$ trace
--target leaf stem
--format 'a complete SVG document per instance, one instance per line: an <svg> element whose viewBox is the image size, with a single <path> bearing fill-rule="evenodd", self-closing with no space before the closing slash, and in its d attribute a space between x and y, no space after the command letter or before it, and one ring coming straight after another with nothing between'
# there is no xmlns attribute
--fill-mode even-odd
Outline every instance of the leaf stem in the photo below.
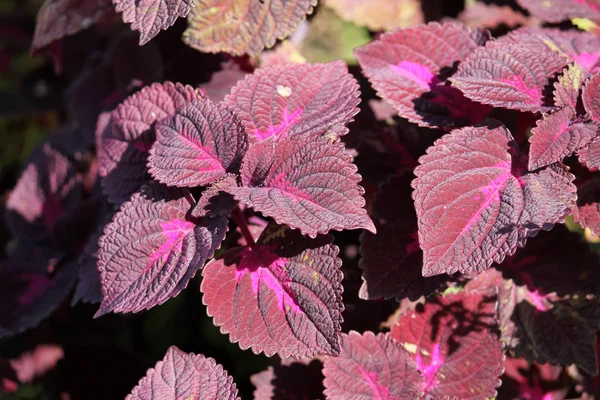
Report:
<svg viewBox="0 0 600 400"><path fill-rule="evenodd" d="M247 224L246 219L238 204L232 212L232 216L237 225L241 231L241 232L249 247L254 247L255 243L256 244L249 229Z"/></svg>

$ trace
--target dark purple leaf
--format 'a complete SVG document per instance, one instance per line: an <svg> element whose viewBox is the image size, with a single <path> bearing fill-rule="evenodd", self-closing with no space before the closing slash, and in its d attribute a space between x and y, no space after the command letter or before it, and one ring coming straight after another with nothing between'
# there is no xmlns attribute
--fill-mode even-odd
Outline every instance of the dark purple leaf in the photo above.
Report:
<svg viewBox="0 0 600 400"><path fill-rule="evenodd" d="M192 87L166 82L162 84L156 83L141 90L128 98L116 109L111 113L111 122L103 131L98 148L99 158L99 173L103 178L103 190L109 197L109 201L116 203L124 202L144 184L150 180L146 165L148 153L155 140L154 123L169 117L173 117L178 110L184 107L186 103L196 99L198 95Z"/></svg>
<svg viewBox="0 0 600 400"><path fill-rule="evenodd" d="M415 206L419 224L419 243L424 252L423 275L428 276L444 273L451 274L457 271L470 273L484 271L494 262L498 263L524 245L528 237L535 236L539 230L550 230L555 223L562 222L574 204L576 187L571 183L574 177L558 164L534 173L528 173L518 165L519 155L511 133L497 121L490 121L487 126L471 127L456 130L440 139L419 159L420 165L414 170L417 177L413 182Z"/></svg>
<svg viewBox="0 0 600 400"><path fill-rule="evenodd" d="M302 400L306 399L317 400L325 399L323 392L324 388L321 382L323 381L322 365L320 361L316 359L305 359L298 361L291 359L285 359L281 363L267 369L257 374L252 375L250 379L256 388L254 392L254 400Z"/></svg>
<svg viewBox="0 0 600 400"><path fill-rule="evenodd" d="M103 300L97 316L111 312L137 312L163 303L183 290L190 280L219 247L227 232L227 219L223 217L207 218L200 224L196 224L186 219L186 214L193 205L188 199L189 191L165 187L156 183L152 183L139 193L134 194L130 200L122 205L120 210L104 230L104 235L99 239L98 267L101 277Z"/></svg>
<svg viewBox="0 0 600 400"><path fill-rule="evenodd" d="M367 300L382 298L386 299L393 298L400 300L407 297L413 301L423 295L428 295L440 286L442 279L438 277L424 278L421 274L423 254L419 246L417 235L417 218L411 196L412 189L409 184L413 178L411 174L392 177L381 186L380 192L376 194L372 207L372 215L378 233L363 232L361 238L359 267L363 270L362 278L364 282L359 293L360 297Z"/></svg>
<svg viewBox="0 0 600 400"><path fill-rule="evenodd" d="M600 138L596 137L590 141L589 145L578 152L578 158L580 162L588 168L594 171L600 169Z"/></svg>
<svg viewBox="0 0 600 400"><path fill-rule="evenodd" d="M7 337L20 333L37 325L44 319L48 317L67 295L74 285L77 275L77 264L73 262L65 262L54 259L37 259L20 261L8 260L0 263L0 337ZM22 251L29 251L25 247Z"/></svg>
<svg viewBox="0 0 600 400"><path fill-rule="evenodd" d="M358 184L361 178L352 162L352 157L345 149L343 143L332 143L328 138L318 138L311 135L290 136L276 142L270 139L254 144L246 154L241 171L241 179L242 187L232 187L227 189L237 200L267 216L274 218L278 223L285 224L311 237L334 230L355 229L363 228L374 232L375 228L364 208L363 189Z"/></svg>
<svg viewBox="0 0 600 400"><path fill-rule="evenodd" d="M214 105L209 99L199 98L185 105L182 109L178 110L174 117L166 119L156 124L156 141L149 152L148 165L150 174L158 181L169 186L186 187L205 186L218 180L228 173L237 173L248 146L246 133L239 119L229 108L221 104Z"/></svg>
<svg viewBox="0 0 600 400"><path fill-rule="evenodd" d="M600 236L600 179L594 178L585 183L578 188L578 195L577 204L572 211L575 221L585 228L589 228L594 235Z"/></svg>
<svg viewBox="0 0 600 400"><path fill-rule="evenodd" d="M490 111L489 107L474 103L464 97L460 91L446 85L445 81L453 71L456 63L462 61L479 46L485 43L488 37L480 30L471 30L464 25L453 22L440 23L434 22L427 25L421 25L384 34L377 40L356 49L355 55L365 74L379 95L393 106L398 112L400 116L420 125L449 129L479 121Z"/></svg>
<svg viewBox="0 0 600 400"><path fill-rule="evenodd" d="M573 109L569 107L565 107L537 121L536 127L531 130L532 135L529 139L530 144L528 169L532 171L556 162L561 162L564 158L569 156L588 145L592 139L597 136L598 126L592 123L578 122L572 121L575 117L575 113Z"/></svg>
<svg viewBox="0 0 600 400"><path fill-rule="evenodd" d="M526 111L536 112L542 109L544 87L549 84L549 79L561 72L568 62L566 58L558 53L547 48L531 48L516 44L496 42L490 42L493 44L475 50L464 62L460 64L457 72L451 79L453 86L461 90L467 98L497 107Z"/></svg>
<svg viewBox="0 0 600 400"><path fill-rule="evenodd" d="M410 399L421 398L423 391L423 377L417 369L417 365L409 353L393 340L389 333L379 333L376 337L373 332L368 331L361 335L355 331L350 331L348 335L340 334L341 350L339 357L329 357L325 359L323 372L324 376L325 394L329 400L396 399Z"/></svg>
<svg viewBox="0 0 600 400"><path fill-rule="evenodd" d="M237 399L237 389L232 377L228 375L221 365L216 363L214 359L181 351L175 346L171 346L163 359L156 364L154 368L149 369L146 375L133 390L131 394L127 396L126 400L192 399L200 399L231 400Z"/></svg>
<svg viewBox="0 0 600 400"><path fill-rule="evenodd" d="M486 399L495 397L497 387L501 385L500 377L503 371L502 363L504 358L502 343L498 340L497 323L495 316L495 299L476 294L461 293L457 294L450 294L418 306L416 310L401 316L391 329L391 335L405 349L413 355L418 369L424 377L424 394L437 398Z"/></svg>
<svg viewBox="0 0 600 400"><path fill-rule="evenodd" d="M165 30L174 24L179 17L185 17L196 4L196 0L112 0L116 11L122 14L123 21L126 23L131 23L131 29L140 32L139 44L143 45L148 42L162 30Z"/></svg>
<svg viewBox="0 0 600 400"><path fill-rule="evenodd" d="M237 204L233 196L225 191L232 186L237 186L237 176L232 174L227 174L227 175L207 188L203 191L200 198L192 210L190 216L197 218L207 216L213 217L216 216L228 216L233 209Z"/></svg>
<svg viewBox="0 0 600 400"><path fill-rule="evenodd" d="M223 102L231 107L242 120L252 141L261 141L269 137L282 138L294 135L307 134L325 136L336 139L349 131L345 126L359 110L357 106L360 101L357 81L348 72L346 64L340 60L324 64L293 64L279 65L260 69L237 84Z"/></svg>
<svg viewBox="0 0 600 400"><path fill-rule="evenodd" d="M38 13L35 31L32 46L34 52L38 51L46 47L55 41L89 28L94 24L98 22L113 9L111 0L45 0Z"/></svg>
<svg viewBox="0 0 600 400"><path fill-rule="evenodd" d="M600 89L599 91L600 83L600 72L598 72L589 79L585 84L582 94L583 104L588 115L591 119L597 122L600 122Z"/></svg>
<svg viewBox="0 0 600 400"><path fill-rule="evenodd" d="M600 20L600 2L596 0L517 0L520 5L536 17L547 22L557 23L575 18L588 18L594 20Z"/></svg>
<svg viewBox="0 0 600 400"><path fill-rule="evenodd" d="M559 77L558 81L554 83L554 94L553 92L554 103L556 107L569 107L572 111L577 111L579 96L582 89L586 74L580 65L576 63L568 65L570 66L563 71L563 75Z"/></svg>
<svg viewBox="0 0 600 400"><path fill-rule="evenodd" d="M291 356L297 358L319 354L339 355L338 333L342 319L343 302L341 297L342 284L341 260L337 257L338 249L330 244L331 238L308 239L284 226L265 230L257 243L249 247L238 247L226 253L227 257L209 262L204 269L201 290L204 294L203 303L207 305L207 311L222 333L228 334L231 342L238 342L242 349L251 348L254 353L264 352L268 357L276 353L285 358Z"/></svg>

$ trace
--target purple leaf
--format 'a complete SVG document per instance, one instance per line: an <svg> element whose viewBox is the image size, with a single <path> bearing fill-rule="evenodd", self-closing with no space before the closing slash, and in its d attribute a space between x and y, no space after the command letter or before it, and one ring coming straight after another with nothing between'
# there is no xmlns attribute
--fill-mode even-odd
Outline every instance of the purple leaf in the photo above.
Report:
<svg viewBox="0 0 600 400"><path fill-rule="evenodd" d="M361 335L355 331L350 331L348 335L341 333L341 352L339 357L326 357L323 372L325 376L324 382L326 399L335 400L341 400L378 399L383 400L420 398L422 395L423 379L409 353L396 343L388 333L379 333L376 337L370 330Z"/></svg>
<svg viewBox="0 0 600 400"><path fill-rule="evenodd" d="M582 94L583 104L588 115L593 121L600 122L600 89L599 91L600 83L600 72L598 72L589 79L585 84Z"/></svg>
<svg viewBox="0 0 600 400"><path fill-rule="evenodd" d="M400 300L407 297L413 301L424 295L428 295L440 286L442 279L438 277L424 278L421 274L423 254L419 246L417 235L417 219L412 200L410 183L412 179L412 173L392 177L382 185L373 202L371 215L375 222L377 233L363 232L360 238L360 255L359 266L363 271L362 277L363 283L359 293L360 298L368 300L380 298L388 299L393 298Z"/></svg>
<svg viewBox="0 0 600 400"><path fill-rule="evenodd" d="M200 198L192 210L190 214L193 218L198 218L206 216L214 217L217 216L228 216L237 204L233 196L225 191L226 190L233 186L237 186L237 176L232 174L227 174L221 179L210 186L203 191Z"/></svg>
<svg viewBox="0 0 600 400"><path fill-rule="evenodd" d="M189 191L165 187L153 182L141 192L133 195L130 201L125 203L104 230L104 234L99 241L98 268L101 274L103 301L96 317L111 312L137 312L163 303L183 290L190 280L219 247L227 232L227 219L223 217L208 218L198 225L186 219L186 214L192 206L188 199Z"/></svg>
<svg viewBox="0 0 600 400"><path fill-rule="evenodd" d="M555 165L534 173L527 173L518 163L519 156L512 136L508 130L497 121L491 121L487 126L471 127L456 130L438 140L419 160L420 164L415 170L416 178L412 185L415 189L413 196L419 224L419 243L424 252L423 275L428 276L444 273L451 274L457 271L470 273L485 271L493 262L500 263L506 255L512 255L519 246L523 247L528 237L536 236L539 229L550 230L555 223L562 222L574 204L576 187L571 183L574 177L561 166Z"/></svg>
<svg viewBox="0 0 600 400"><path fill-rule="evenodd" d="M520 5L536 17L546 22L557 23L575 18L588 18L594 20L600 20L600 3L596 0L517 0Z"/></svg>
<svg viewBox="0 0 600 400"><path fill-rule="evenodd" d="M572 210L575 221L585 228L589 228L594 235L600 236L600 179L594 178L585 183L578 188L578 194L577 205Z"/></svg>
<svg viewBox="0 0 600 400"><path fill-rule="evenodd" d="M221 365L216 363L214 359L181 351L175 346L171 346L163 359L156 364L154 368L149 369L146 375L126 398L126 400L190 399L199 399L232 400L237 399L237 389L232 377L228 375Z"/></svg>
<svg viewBox="0 0 600 400"><path fill-rule="evenodd" d="M227 107L221 104L214 105L209 99L200 98L189 103L177 112L173 118L163 120L156 125L156 135L157 139L151 149L148 161L149 173L158 181L169 186L186 187L205 186L218 180L229 172L237 173L248 146L248 142L244 128L235 114Z"/></svg>
<svg viewBox="0 0 600 400"><path fill-rule="evenodd" d="M528 169L532 171L556 162L561 162L564 158L569 156L588 145L592 139L596 137L598 128L594 123L574 122L575 114L574 110L569 107L565 107L551 114L536 122L536 127L531 130L532 135L529 139L530 144Z"/></svg>
<svg viewBox="0 0 600 400"><path fill-rule="evenodd" d="M254 400L302 400L306 399L317 400L325 399L323 393L324 388L321 382L323 381L322 364L318 359L305 359L298 361L291 359L285 359L281 363L267 369L257 374L252 375L250 379L252 383L256 388L254 392Z"/></svg>
<svg viewBox="0 0 600 400"><path fill-rule="evenodd" d="M445 81L452 72L456 63L464 59L487 40L488 36L479 30L472 31L464 25L452 21L441 24L435 22L384 34L377 40L356 49L355 55L365 74L379 95L393 106L400 116L420 125L447 129L476 122L482 119L490 111L489 107L474 103L467 99L456 89L445 85Z"/></svg>
<svg viewBox="0 0 600 400"><path fill-rule="evenodd" d="M254 144L246 154L241 171L242 187L232 187L227 189L237 200L267 216L274 218L278 223L285 224L313 238L319 233L326 233L332 230L357 229L363 228L374 232L375 228L364 208L363 189L358 184L361 178L352 162L352 157L345 149L343 143L333 143L328 139L305 135L288 137L277 142L271 139Z"/></svg>
<svg viewBox="0 0 600 400"><path fill-rule="evenodd" d="M99 154L99 173L103 178L103 189L112 203L120 203L128 200L131 194L135 193L142 185L150 180L146 165L149 151L155 139L154 123L169 117L173 117L178 110L184 107L186 103L195 99L199 96L192 87L166 82L162 84L156 83L141 90L128 98L116 109L111 113L111 122L103 131L98 148Z"/></svg>
<svg viewBox="0 0 600 400"><path fill-rule="evenodd" d="M201 290L204 294L203 303L207 305L207 311L223 334L229 334L231 342L238 342L242 349L252 348L253 353L264 352L268 357L276 353L285 358L291 356L297 358L319 354L339 355L338 333L342 319L341 314L343 309L340 260L337 256L338 249L330 244L330 238L307 239L283 225L273 230L266 229L256 245L248 247L240 247L230 250L225 258L210 261L204 269Z"/></svg>
<svg viewBox="0 0 600 400"><path fill-rule="evenodd" d="M77 275L77 263L60 261L56 258L19 261L11 260L0 262L0 337L7 337L20 333L37 325L44 319L48 317L67 295L74 285ZM32 252L31 249L24 248L20 250Z"/></svg>
<svg viewBox="0 0 600 400"><path fill-rule="evenodd" d="M131 23L131 29L140 32L140 37L139 44L143 45L148 42L162 30L165 30L174 24L179 17L185 17L196 4L197 0L112 0L116 11L122 14L123 21L126 23Z"/></svg>
<svg viewBox="0 0 600 400"><path fill-rule="evenodd" d="M558 81L554 83L554 94L553 92L554 103L556 107L568 107L574 111L578 111L578 103L580 94L586 74L579 64L574 63L569 65L563 72L563 75L559 77Z"/></svg>
<svg viewBox="0 0 600 400"><path fill-rule="evenodd" d="M497 107L536 112L542 109L543 90L553 76L561 72L567 63L567 59L558 53L547 48L531 48L520 45L497 42L492 42L492 44L474 51L464 62L460 64L457 72L451 79L453 86L461 90L467 98Z"/></svg>
<svg viewBox="0 0 600 400"><path fill-rule="evenodd" d="M596 170L600 169L600 138L596 137L597 138L592 139L587 147L585 147L578 152L578 158L580 163L581 163L591 170Z"/></svg>
<svg viewBox="0 0 600 400"><path fill-rule="evenodd" d="M486 399L496 397L496 387L501 385L500 377L503 371L502 363L504 358L502 345L498 338L495 314L495 299L476 294L461 293L451 294L435 299L400 317L391 329L391 335L401 346L412 354L425 381L423 389L426 395L435 398Z"/></svg>
<svg viewBox="0 0 600 400"><path fill-rule="evenodd" d="M237 83L245 78L248 72L243 71L232 59L231 61L222 63L221 69L213 73L209 82L202 84L198 87L205 95L215 103L223 101Z"/></svg>
<svg viewBox="0 0 600 400"><path fill-rule="evenodd" d="M112 5L110 0L97 0L93 1L83 0L45 0L38 13L32 47L33 51L36 52L46 47L55 41L89 28L89 27L98 22L106 15L112 11Z"/></svg>
<svg viewBox="0 0 600 400"><path fill-rule="evenodd" d="M282 138L293 135L308 134L337 138L349 132L345 126L359 110L357 106L360 101L357 81L348 72L346 64L340 60L324 64L288 64L262 68L238 83L223 101L232 108L241 119L252 141L261 141L269 137Z"/></svg>

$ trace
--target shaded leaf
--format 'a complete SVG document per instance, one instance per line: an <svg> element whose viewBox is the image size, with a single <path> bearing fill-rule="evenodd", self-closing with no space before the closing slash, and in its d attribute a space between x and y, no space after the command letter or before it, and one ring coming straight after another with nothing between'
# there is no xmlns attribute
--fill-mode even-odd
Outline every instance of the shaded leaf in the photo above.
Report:
<svg viewBox="0 0 600 400"><path fill-rule="evenodd" d="M600 85L600 72L592 76L585 84L582 94L583 104L588 115L591 119L597 122L600 122L600 91L598 90Z"/></svg>
<svg viewBox="0 0 600 400"><path fill-rule="evenodd" d="M400 116L420 125L447 129L472 123L480 120L490 111L489 107L478 105L468 100L457 90L445 84L446 79L452 74L456 63L465 59L479 46L485 43L488 37L480 30L471 30L464 25L453 22L440 23L434 22L426 25L421 25L384 34L377 40L356 49L355 55L364 73L380 96L391 104L398 112Z"/></svg>
<svg viewBox="0 0 600 400"><path fill-rule="evenodd" d="M232 195L226 192L226 189L237 185L237 177L232 174L228 174L220 180L216 182L204 190L200 198L191 211L190 215L195 218L207 216L211 217L220 216L227 217L237 204Z"/></svg>
<svg viewBox="0 0 600 400"><path fill-rule="evenodd" d="M237 200L267 216L274 218L278 223L285 224L313 238L319 233L326 233L332 230L366 229L375 232L374 227L364 208L363 189L358 184L360 178L349 154L342 143L333 143L325 138L318 138L305 135L288 137L275 142L271 139L254 144L246 154L241 171L241 187L231 187L227 189Z"/></svg>
<svg viewBox="0 0 600 400"><path fill-rule="evenodd" d="M223 217L208 218L199 225L187 220L186 215L192 205L186 197L186 190L170 189L153 182L139 193L134 194L129 202L124 203L104 230L104 235L99 239L98 267L101 277L103 300L96 317L111 312L137 312L163 303L183 290L190 280L219 247L227 232L227 219Z"/></svg>
<svg viewBox="0 0 600 400"><path fill-rule="evenodd" d="M561 166L555 165L534 173L527 173L518 164L518 152L512 136L508 130L497 121L490 121L487 126L469 127L456 130L438 140L419 160L420 164L415 170L416 178L412 185L415 189L413 196L419 224L419 243L424 252L423 275L428 276L443 273L451 274L457 271L470 273L484 271L494 262L498 263L524 245L528 237L534 236L541 230L550 230L555 223L562 222L574 204L576 187L571 183L574 177Z"/></svg>
<svg viewBox="0 0 600 400"><path fill-rule="evenodd" d="M575 221L579 223L582 227L590 229L595 236L600 236L600 179L594 178L585 183L578 188L578 195L577 204L572 211Z"/></svg>
<svg viewBox="0 0 600 400"><path fill-rule="evenodd" d="M248 144L246 133L239 119L229 108L221 104L214 104L208 99L200 98L186 104L183 108L177 111L174 117L163 120L156 125L156 141L150 150L148 160L149 173L158 181L169 186L186 187L202 186L215 182L229 172L238 172L242 158L247 150Z"/></svg>
<svg viewBox="0 0 600 400"><path fill-rule="evenodd" d="M277 39L283 39L311 12L316 4L316 0L263 0L259 1L247 0L235 0L224 2L220 0L198 0L198 4L192 10L188 17L189 28L184 32L183 40L186 44L203 52L225 52L237 55L245 54L256 55L266 47L272 47Z"/></svg>
<svg viewBox="0 0 600 400"><path fill-rule="evenodd" d="M254 395L254 400L295 400L308 399L315 400L324 399L323 392L324 388L321 382L323 381L322 365L320 361L316 359L305 359L298 361L291 359L285 359L280 364L270 367L266 370L251 376L251 381L256 388Z"/></svg>
<svg viewBox="0 0 600 400"><path fill-rule="evenodd" d="M226 95L228 95L237 82L242 80L246 77L247 73L241 70L235 62L231 61L222 64L222 69L213 73L209 82L203 84L198 87L205 95L215 103L223 101Z"/></svg>
<svg viewBox="0 0 600 400"><path fill-rule="evenodd" d="M350 331L348 335L341 333L340 338L342 351L338 357L329 357L325 358L323 373L325 377L324 381L326 398L331 400L344 399L406 399L421 398L423 385L423 378L417 369L417 365L408 352L395 342L388 333L380 333L376 336L373 332L368 331L361 335L355 331Z"/></svg>
<svg viewBox="0 0 600 400"><path fill-rule="evenodd" d="M154 368L149 369L146 375L125 399L129 400L178 399L191 399L196 398L226 400L238 399L237 394L237 389L232 377L228 375L221 365L216 363L214 359L181 351L175 346L171 346L163 359L156 364Z"/></svg>
<svg viewBox="0 0 600 400"><path fill-rule="evenodd" d="M345 126L359 110L357 106L360 101L357 81L348 72L346 64L340 60L325 64L288 64L262 68L238 83L224 101L241 119L252 141L260 141L269 137L282 138L295 135L307 134L337 138L349 132Z"/></svg>

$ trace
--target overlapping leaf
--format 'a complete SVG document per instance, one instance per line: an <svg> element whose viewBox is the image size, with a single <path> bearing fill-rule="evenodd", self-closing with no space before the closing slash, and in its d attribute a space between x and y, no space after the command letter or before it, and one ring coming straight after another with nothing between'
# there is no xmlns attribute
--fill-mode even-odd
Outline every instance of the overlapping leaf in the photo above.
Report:
<svg viewBox="0 0 600 400"><path fill-rule="evenodd" d="M537 126L531 130L529 157L529 170L534 170L562 160L588 145L592 139L597 136L598 127L596 124L581 122L574 122L575 112L569 107L565 107L545 117L537 122Z"/></svg>
<svg viewBox="0 0 600 400"><path fill-rule="evenodd" d="M497 121L491 121L486 125L456 130L436 142L419 161L421 165L414 170L417 177L413 182L415 206L417 212L419 228L419 243L424 252L423 275L428 276L442 273L467 272L480 272L488 268L494 262L499 263L540 230L549 230L555 223L562 222L574 204L576 187L571 183L574 177L562 167L555 165L534 173L527 173L518 163L518 152L511 133Z"/></svg>
<svg viewBox="0 0 600 400"><path fill-rule="evenodd" d="M189 281L219 247L227 232L227 217L206 218L200 225L186 219L186 215L192 206L188 199L189 192L152 183L139 193L134 194L130 201L123 204L120 210L106 227L99 241L98 268L101 274L103 301L97 315L102 315L108 312L137 312L163 303L170 298L175 296L186 287Z"/></svg>
<svg viewBox="0 0 600 400"><path fill-rule="evenodd" d="M423 377L417 369L417 365L409 353L393 340L389 333L381 333L376 336L373 332L367 331L362 335L355 331L350 331L348 335L342 333L340 337L342 351L338 357L326 357L323 372L325 376L324 382L327 399L334 400L350 399L354 400L365 399L407 399L420 398L423 392Z"/></svg>
<svg viewBox="0 0 600 400"><path fill-rule="evenodd" d="M181 351L175 346L171 346L163 359L156 364L154 368L149 369L146 375L126 398L128 400L184 399L207 399L230 400L238 399L237 394L237 389L232 377L228 375L221 365L216 363L214 359Z"/></svg>
<svg viewBox="0 0 600 400"><path fill-rule="evenodd" d="M38 13L32 47L33 51L38 51L49 45L53 42L86 29L98 22L113 9L111 0L97 0L93 1L83 0L45 0Z"/></svg>
<svg viewBox="0 0 600 400"><path fill-rule="evenodd" d="M579 107L579 100L586 74L580 65L575 62L563 71L563 74L559 77L558 81L554 83L554 94L553 92L554 103L556 107L567 107L574 111L577 111Z"/></svg>
<svg viewBox="0 0 600 400"><path fill-rule="evenodd" d="M583 184L578 188L578 194L577 205L572 210L575 221L582 225L585 228L589 228L594 235L600 236L600 179L594 178Z"/></svg>
<svg viewBox="0 0 600 400"><path fill-rule="evenodd" d="M586 83L583 89L582 95L583 103L588 115L593 121L600 122L600 72L592 76Z"/></svg>
<svg viewBox="0 0 600 400"><path fill-rule="evenodd" d="M221 64L222 68L212 74L210 81L199 86L198 88L210 99L215 103L223 101L225 97L237 83L245 78L247 74L245 71L241 70L239 66L232 61Z"/></svg>
<svg viewBox="0 0 600 400"><path fill-rule="evenodd" d="M251 381L256 388L254 392L254 400L299 400L303 399L320 400L324 399L322 380L323 382L322 363L317 359L305 359L297 361L293 359L284 359L280 364L270 367L266 370L251 376Z"/></svg>
<svg viewBox="0 0 600 400"><path fill-rule="evenodd" d="M247 0L232 0L228 1L214 0L198 0L197 4L188 17L189 28L184 32L183 40L190 46L204 52L226 52L236 55L246 54L255 55L261 52L264 48L273 46L276 39L283 39L311 12L316 4L316 0L263 0L259 1Z"/></svg>
<svg viewBox="0 0 600 400"><path fill-rule="evenodd" d="M575 18L589 18L595 20L600 20L600 2L596 0L517 0L519 4L530 12L530 13L544 21L557 23Z"/></svg>
<svg viewBox="0 0 600 400"><path fill-rule="evenodd" d="M144 88L124 101L119 107L112 112L110 122L103 131L98 148L99 156L99 173L103 178L103 190L108 195L111 202L118 203L124 202L145 183L150 179L146 166L148 153L155 140L154 124L163 119L174 116L176 112L198 96L192 87L168 82L162 84L154 84Z"/></svg>
<svg viewBox="0 0 600 400"><path fill-rule="evenodd" d="M156 180L169 186L186 187L204 186L220 179L228 172L238 172L241 161L248 147L248 143L245 130L237 116L227 107L221 104L214 105L209 99L200 98L187 104L175 114L173 118L163 120L156 125L156 141L150 151L148 160L149 172Z"/></svg>
<svg viewBox="0 0 600 400"><path fill-rule="evenodd" d="M328 139L304 135L288 137L275 142L272 138L255 144L247 151L241 171L241 187L232 187L227 189L237 200L267 216L274 218L277 222L300 230L311 237L334 230L353 229L366 229L374 232L375 228L364 208L363 189L358 184L360 177L357 173L350 154L346 151L342 143L333 143Z"/></svg>
<svg viewBox="0 0 600 400"><path fill-rule="evenodd" d="M590 141L589 145L578 152L578 158L581 163L586 166L590 169L595 171L600 169L600 139L597 137Z"/></svg>
<svg viewBox="0 0 600 400"><path fill-rule="evenodd" d="M532 48L517 44L495 43L476 50L460 65L456 73L451 79L453 86L460 89L466 97L476 101L498 107L535 112L540 111L543 106L544 89L554 75L560 73L567 64L567 59L558 53L547 48Z"/></svg>
<svg viewBox="0 0 600 400"><path fill-rule="evenodd" d="M374 220L377 231L377 235L366 231L360 237L361 244L360 249L361 257L358 265L363 271L363 284L358 295L363 299L392 298L400 300L406 297L414 300L435 290L441 283L440 277L425 278L421 275L422 259L422 254L417 237L417 219L412 200L410 183L413 175L394 176L383 184L373 203L371 216Z"/></svg>
<svg viewBox="0 0 600 400"><path fill-rule="evenodd" d="M345 126L358 111L357 106L360 102L357 82L349 73L346 65L342 60L323 64L291 64L262 68L239 83L233 88L231 94L225 98L225 103L231 107L242 120L252 141L260 141L270 137L281 138L294 135L309 134L337 138L349 132Z"/></svg>
<svg viewBox="0 0 600 400"><path fill-rule="evenodd" d="M185 17L196 4L196 0L112 0L115 6L115 10L122 14L123 21L126 23L131 23L131 30L140 31L140 45L145 44L160 32L172 26L179 17Z"/></svg>
<svg viewBox="0 0 600 400"><path fill-rule="evenodd" d="M425 381L423 389L425 394L437 398L486 399L495 397L503 370L502 364L504 356L502 346L498 338L497 323L495 316L495 299L478 294L469 294L462 292L458 294L450 294L427 303L400 317L391 329L391 335L401 346L412 354Z"/></svg>
<svg viewBox="0 0 600 400"><path fill-rule="evenodd" d="M338 249L330 244L331 238L321 236L315 239L308 239L284 226L276 226L265 230L256 244L249 247L241 247L230 250L226 258L213 260L204 267L201 290L204 294L203 303L207 305L207 311L221 331L228 334L232 342L238 342L242 349L250 348L256 353L263 352L268 356L278 353L283 358L291 356L297 358L319 354L338 355L340 350L337 334L342 320L341 313L343 309L340 261L337 257Z"/></svg>
<svg viewBox="0 0 600 400"><path fill-rule="evenodd" d="M360 25L365 25L372 31L389 30L401 27L406 27L422 23L424 19L420 2L417 0L331 0L326 2L326 5L332 8L345 19Z"/></svg>
<svg viewBox="0 0 600 400"><path fill-rule="evenodd" d="M478 30L471 30L464 25L452 22L434 23L398 30L383 35L377 40L355 50L355 55L365 74L379 95L395 107L400 116L422 126L442 127L446 129L479 121L489 112L490 108L468 101L458 90L445 85L445 81L452 73L456 63L462 61L487 40L487 35Z"/></svg>

